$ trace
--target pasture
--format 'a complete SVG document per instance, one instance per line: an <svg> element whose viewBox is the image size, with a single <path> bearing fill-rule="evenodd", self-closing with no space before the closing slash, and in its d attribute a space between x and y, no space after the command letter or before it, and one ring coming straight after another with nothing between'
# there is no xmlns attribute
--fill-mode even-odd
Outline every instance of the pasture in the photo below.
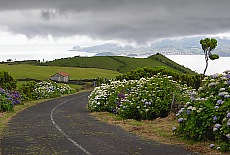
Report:
<svg viewBox="0 0 230 155"><path fill-rule="evenodd" d="M10 64L12 65L4 64L0 64L0 71L5 71L9 73L15 80L22 79L27 79L25 78L40 80L44 80L48 79L53 75L58 72L63 71L69 73L71 81L72 80L90 79L94 79L98 77L106 78L111 79L115 78L118 74L119 76L121 74L115 71L102 69L92 68L85 68L67 67L47 66L37 66L25 64Z"/></svg>

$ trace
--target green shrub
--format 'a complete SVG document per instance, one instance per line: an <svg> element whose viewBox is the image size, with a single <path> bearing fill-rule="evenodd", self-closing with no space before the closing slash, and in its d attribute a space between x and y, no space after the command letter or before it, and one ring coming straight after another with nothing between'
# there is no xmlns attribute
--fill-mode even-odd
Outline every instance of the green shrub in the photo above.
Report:
<svg viewBox="0 0 230 155"><path fill-rule="evenodd" d="M19 89L20 93L21 91L22 97L26 100L31 100L35 99L34 92L34 88L37 82L33 81L31 81L27 83L22 85Z"/></svg>

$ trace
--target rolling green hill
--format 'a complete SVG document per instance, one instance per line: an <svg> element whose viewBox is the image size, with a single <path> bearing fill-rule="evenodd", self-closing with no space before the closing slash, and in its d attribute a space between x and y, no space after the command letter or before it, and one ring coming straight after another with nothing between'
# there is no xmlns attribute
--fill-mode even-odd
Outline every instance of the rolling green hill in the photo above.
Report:
<svg viewBox="0 0 230 155"><path fill-rule="evenodd" d="M111 70L117 71L121 73L125 73L138 68L141 67L147 67L164 66L171 70L173 70L179 73L188 74L196 74L193 71L178 64L164 56L160 54L156 54L147 58L134 58L119 56L104 56L84 57L79 57L67 58L57 59L53 61L46 63L50 66L76 67L85 68L97 68Z"/></svg>

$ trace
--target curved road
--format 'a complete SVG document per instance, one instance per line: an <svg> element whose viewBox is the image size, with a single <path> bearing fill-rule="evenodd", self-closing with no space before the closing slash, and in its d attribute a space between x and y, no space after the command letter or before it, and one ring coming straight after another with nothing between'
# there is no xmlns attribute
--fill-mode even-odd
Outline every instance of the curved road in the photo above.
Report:
<svg viewBox="0 0 230 155"><path fill-rule="evenodd" d="M58 154L63 155L139 155L183 155L196 154L187 151L177 146L172 146L164 145L154 142L138 138L138 137L130 133L126 132L119 127L111 125L101 122L90 116L86 108L89 93L81 93L44 102L23 111L16 116L9 122L8 126L4 131L1 141L2 154L5 155L15 154L26 155L26 154L31 155L35 154L44 155Z"/></svg>

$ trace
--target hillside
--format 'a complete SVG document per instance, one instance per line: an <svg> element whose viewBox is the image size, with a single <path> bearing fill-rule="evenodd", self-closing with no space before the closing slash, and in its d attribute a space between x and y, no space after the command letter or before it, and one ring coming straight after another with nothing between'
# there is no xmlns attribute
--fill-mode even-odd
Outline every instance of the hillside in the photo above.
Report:
<svg viewBox="0 0 230 155"><path fill-rule="evenodd" d="M137 68L142 67L147 67L164 66L179 73L190 74L195 74L195 72L191 71L191 70L180 65L160 54L156 54L151 56L147 58L134 58L119 56L104 56L84 57L79 57L67 58L59 59L52 61L48 62L49 67L50 66L74 67L87 68L97 68L111 70L117 71L121 73L125 73Z"/></svg>

